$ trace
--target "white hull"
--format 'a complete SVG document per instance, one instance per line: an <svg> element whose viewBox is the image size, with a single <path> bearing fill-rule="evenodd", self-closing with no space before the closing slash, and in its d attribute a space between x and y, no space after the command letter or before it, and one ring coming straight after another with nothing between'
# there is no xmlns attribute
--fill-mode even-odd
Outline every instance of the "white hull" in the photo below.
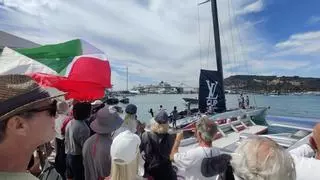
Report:
<svg viewBox="0 0 320 180"><path fill-rule="evenodd" d="M254 122L256 124L262 125L266 125L265 118L266 112L268 108L264 107L257 107L259 108L242 109L238 109L229 111L222 113L217 114L210 116L209 114L210 119L214 120L223 119L234 118L246 116L251 118ZM193 122L198 121L196 120L200 117L194 116L189 116L191 117L186 117L182 119L177 120L176 125L178 128L183 127ZM172 128L172 123L171 126Z"/></svg>

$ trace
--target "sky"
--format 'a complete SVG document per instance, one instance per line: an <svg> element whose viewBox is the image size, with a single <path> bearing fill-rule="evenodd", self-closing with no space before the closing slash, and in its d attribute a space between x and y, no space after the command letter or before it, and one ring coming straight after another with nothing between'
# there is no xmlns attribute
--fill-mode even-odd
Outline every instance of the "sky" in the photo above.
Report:
<svg viewBox="0 0 320 180"><path fill-rule="evenodd" d="M198 87L200 69L216 69L211 10L209 3L198 6L199 0L67 0L0 0L0 30L16 35L41 44L54 44L77 38L84 39L105 52L111 64L112 72L112 82L116 90L125 89L126 85L126 68L128 65L129 75L129 88L141 84L152 84L166 81L174 85L178 85L182 83L186 86ZM288 76L320 77L320 19L320 0L307 0L303 1L295 0L217 0L222 50L222 56L224 71L224 77L241 74Z"/></svg>

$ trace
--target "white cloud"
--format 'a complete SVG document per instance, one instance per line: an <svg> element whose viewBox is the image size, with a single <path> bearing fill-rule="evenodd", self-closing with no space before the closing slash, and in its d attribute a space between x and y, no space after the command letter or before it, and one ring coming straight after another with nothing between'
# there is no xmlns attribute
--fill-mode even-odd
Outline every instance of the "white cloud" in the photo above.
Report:
<svg viewBox="0 0 320 180"><path fill-rule="evenodd" d="M320 23L320 16L312 16L308 19L307 24L315 24Z"/></svg>
<svg viewBox="0 0 320 180"><path fill-rule="evenodd" d="M296 54L301 55L313 55L311 54L319 55L320 53L320 31L314 31L312 32L308 32L296 34L291 35L288 40L283 41L276 44L274 47L280 51L274 55L280 56L278 55L292 55Z"/></svg>
<svg viewBox="0 0 320 180"><path fill-rule="evenodd" d="M264 1L262 0L257 0L245 5L242 9L237 12L240 14L245 14L254 13L261 12L264 8Z"/></svg>
<svg viewBox="0 0 320 180"><path fill-rule="evenodd" d="M151 82L166 81L179 81L192 86L197 86L200 67L212 69L216 69L212 30L212 24L210 3L197 7L198 1L192 0L177 1L167 0L111 0L107 1L95 0L88 1L84 0L53 0L5 0L2 12L5 18L0 20L0 28L33 41L44 44L65 41L75 38L82 38L106 52L112 67L118 69L112 71L112 80L115 85L115 89L122 89L126 87L125 72L125 67L129 66L130 86L146 83L141 78ZM263 23L265 19L254 21L247 20L245 15L262 11L265 7L264 0L243 0L239 1L227 0L218 0L219 14L223 60L225 68L225 76L232 75L238 66L244 64L244 60L248 61L258 59L255 57L263 57L272 45L265 43L264 38L256 29L257 23ZM198 17L198 7L200 12L200 24L201 60L199 50ZM211 44L209 44L209 31L211 31ZM260 68L259 73L267 72ZM262 66L257 62L255 66ZM285 45L279 45L278 49ZM208 46L210 51L208 57Z"/></svg>
<svg viewBox="0 0 320 180"><path fill-rule="evenodd" d="M269 71L276 70L280 68L283 70L294 70L299 69L303 67L306 67L310 65L310 62L306 61L302 61L286 60L282 60L276 59L278 60L252 60L249 62L252 67L257 71Z"/></svg>

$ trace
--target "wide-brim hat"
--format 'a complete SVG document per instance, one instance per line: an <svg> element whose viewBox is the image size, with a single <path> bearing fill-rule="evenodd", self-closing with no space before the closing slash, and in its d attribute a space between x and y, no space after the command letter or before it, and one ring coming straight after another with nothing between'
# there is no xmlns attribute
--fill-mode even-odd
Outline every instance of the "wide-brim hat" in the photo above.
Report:
<svg viewBox="0 0 320 180"><path fill-rule="evenodd" d="M39 86L36 81L35 81L30 77L26 75L13 74L9 75L0 75L0 121L7 119L22 112L24 112L32 108L37 107L37 104L65 95L66 94L59 92L59 93L51 91L50 93L47 88L45 89Z"/></svg>
<svg viewBox="0 0 320 180"><path fill-rule="evenodd" d="M119 116L117 112L113 107L109 106L105 106L104 108L100 109L97 113L96 118L90 125L91 129L95 132L101 134L106 134L111 133L117 129L122 125L123 121L123 119Z"/></svg>

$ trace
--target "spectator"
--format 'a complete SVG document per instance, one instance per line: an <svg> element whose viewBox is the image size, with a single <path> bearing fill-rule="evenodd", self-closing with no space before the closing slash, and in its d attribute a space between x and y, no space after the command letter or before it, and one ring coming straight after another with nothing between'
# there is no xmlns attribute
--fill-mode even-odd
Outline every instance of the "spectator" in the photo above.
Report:
<svg viewBox="0 0 320 180"><path fill-rule="evenodd" d="M296 173L294 161L288 152L275 142L269 138L256 136L243 141L236 150L232 157L231 164L233 168L234 172L235 179L248 180L296 180Z"/></svg>
<svg viewBox="0 0 320 180"><path fill-rule="evenodd" d="M159 110L159 112L163 110L164 110L162 105L160 105Z"/></svg>
<svg viewBox="0 0 320 180"><path fill-rule="evenodd" d="M154 117L154 113L152 107L149 111L150 115L151 113L152 119Z"/></svg>
<svg viewBox="0 0 320 180"><path fill-rule="evenodd" d="M142 135L145 131L145 125L146 127L145 123L143 123L138 120L137 130L136 134L140 137L142 137Z"/></svg>
<svg viewBox="0 0 320 180"><path fill-rule="evenodd" d="M178 114L177 108L178 107L174 106L174 110L171 112L172 118L172 122L173 128L176 128L176 120L177 120L179 115Z"/></svg>
<svg viewBox="0 0 320 180"><path fill-rule="evenodd" d="M65 139L65 148L67 156L67 167L66 174L68 179L79 180L84 180L84 170L83 163L82 150L84 143L90 136L90 130L85 121L90 117L91 113L91 103L76 103L73 108L73 115L74 119L69 122L66 128Z"/></svg>
<svg viewBox="0 0 320 180"><path fill-rule="evenodd" d="M55 144L56 157L55 155L55 166L58 173L64 178L65 178L66 162L65 146L64 141L64 134L63 136L61 130L64 120L68 118L69 118L68 115L69 106L68 105L65 101L61 101L57 103L57 117L55 120L55 129L56 133Z"/></svg>
<svg viewBox="0 0 320 180"><path fill-rule="evenodd" d="M115 109L109 106L105 106L104 108L99 110L96 115L96 119L91 123L91 129L97 133L85 141L82 152L83 156L83 161L85 173L85 179L91 179L95 180L102 179L110 175L111 166L110 149L112 141L111 133L121 126L123 120L119 116Z"/></svg>
<svg viewBox="0 0 320 180"><path fill-rule="evenodd" d="M179 149L180 142L183 138L183 132L177 134L175 142L173 146L172 151L170 157L174 162L178 170L178 175L183 177L187 180L192 180L213 179L211 178L207 178L202 175L200 170L202 161L205 158L210 158L215 156L220 155L219 149L212 147L212 142L215 136L218 131L217 126L213 121L209 120L207 116L205 116L200 118L196 125L196 131L195 133L199 146L190 150L186 152L178 152L178 147Z"/></svg>
<svg viewBox="0 0 320 180"><path fill-rule="evenodd" d="M318 151L320 143L320 123L319 123L314 127L312 136L310 136L309 141L309 142L289 151L294 160L296 167L297 180L302 180L306 179L311 180L316 180L320 179L320 174L319 172L313 170L320 168L319 152Z"/></svg>
<svg viewBox="0 0 320 180"><path fill-rule="evenodd" d="M111 176L106 179L115 180L136 180L141 179L143 178L138 176L138 168L140 156L139 150L139 146L141 142L140 137L127 130L121 133L116 137L112 143L111 148L111 155L112 161Z"/></svg>
<svg viewBox="0 0 320 180"><path fill-rule="evenodd" d="M54 119L56 115L56 103L46 90L40 88L38 84L29 77L24 75L1 75L0 78L0 154L0 179L31 180L38 179L26 171L31 156L37 147L53 139L55 134L54 128Z"/></svg>
<svg viewBox="0 0 320 180"><path fill-rule="evenodd" d="M169 128L168 119L169 121L168 114L164 111L160 111L154 119L155 121L151 126L151 132L147 132L143 133L142 138L140 149L144 154L145 163L144 166L145 173L145 177L151 177L155 180L164 180L162 179L171 180L176 180L176 174L173 169L172 164L170 160L170 154L172 147L173 143L173 139L168 133Z"/></svg>
<svg viewBox="0 0 320 180"><path fill-rule="evenodd" d="M116 130L113 134L113 138L117 136L120 133L127 130L131 131L132 133L136 133L137 129L138 122L137 121L136 116L137 110L137 106L133 104L128 104L125 110L126 113L125 116L123 123L122 123L120 128Z"/></svg>
<svg viewBox="0 0 320 180"><path fill-rule="evenodd" d="M249 96L247 95L245 100L246 106L246 108L250 108L250 103Z"/></svg>

